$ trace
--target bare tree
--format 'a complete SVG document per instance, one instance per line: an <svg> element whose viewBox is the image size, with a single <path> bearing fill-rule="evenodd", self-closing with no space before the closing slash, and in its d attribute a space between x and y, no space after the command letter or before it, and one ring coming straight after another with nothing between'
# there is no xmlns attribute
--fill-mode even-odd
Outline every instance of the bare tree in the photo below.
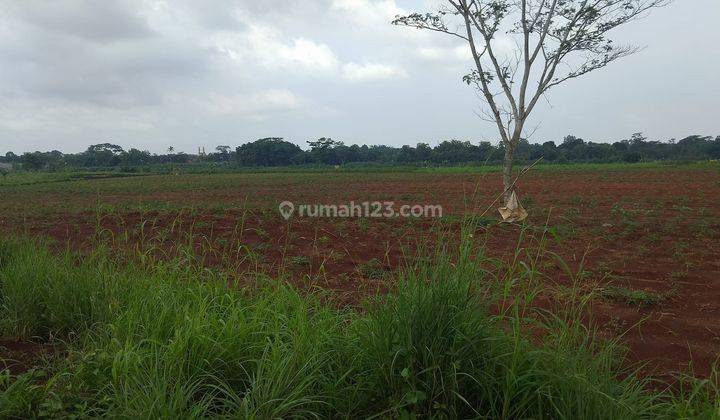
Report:
<svg viewBox="0 0 720 420"><path fill-rule="evenodd" d="M609 31L643 16L649 9L664 5L671 0L446 0L444 6L432 13L415 13L405 16L397 16L393 24L440 32L463 40L468 44L475 68L462 79L477 88L486 105L481 117L496 124L505 150L503 170L504 199L506 206L514 189L512 170L515 150L524 132L528 118L540 99L550 88L603 67L616 60L636 52L636 47L615 45L607 36ZM515 46L509 53L499 51L498 42L500 38L513 41Z"/></svg>

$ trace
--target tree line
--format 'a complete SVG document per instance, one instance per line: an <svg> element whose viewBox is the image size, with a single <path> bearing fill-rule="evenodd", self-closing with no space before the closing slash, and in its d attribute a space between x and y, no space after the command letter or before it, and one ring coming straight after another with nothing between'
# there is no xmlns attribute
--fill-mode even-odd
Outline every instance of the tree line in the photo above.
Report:
<svg viewBox="0 0 720 420"><path fill-rule="evenodd" d="M134 168L165 164L212 163L225 166L260 167L303 165L386 164L437 166L477 164L497 164L502 162L504 154L504 144L495 145L486 141L475 143L469 141L451 140L443 141L433 147L426 143L419 143L415 146L394 147L385 145L347 145L340 141L325 137L308 142L308 147L305 151L296 144L277 137L268 137L244 144L234 150L229 146L217 146L214 152L191 154L181 152L175 153L172 147L164 154L154 154L134 148L126 150L116 144L106 143L92 145L83 153L67 154L58 151L25 153L19 156L10 151L0 158L0 162L27 170L59 170L65 168ZM593 163L665 161L691 161L720 159L720 137L692 135L676 141L675 139L665 142L649 140L640 133L635 133L630 138L611 143L599 143L586 141L570 134L560 142L531 143L522 138L515 151L518 162L532 162L542 157L545 162L556 163Z"/></svg>

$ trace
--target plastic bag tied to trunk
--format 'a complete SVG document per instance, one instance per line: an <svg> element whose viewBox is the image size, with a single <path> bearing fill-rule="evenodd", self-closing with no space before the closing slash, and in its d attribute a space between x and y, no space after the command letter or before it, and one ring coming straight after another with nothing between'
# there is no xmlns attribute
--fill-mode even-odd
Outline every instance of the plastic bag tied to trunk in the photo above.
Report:
<svg viewBox="0 0 720 420"><path fill-rule="evenodd" d="M498 208L498 210L502 217L504 222L519 222L525 219L528 215L527 211L523 208L518 199L517 195L514 190L510 196L505 206Z"/></svg>

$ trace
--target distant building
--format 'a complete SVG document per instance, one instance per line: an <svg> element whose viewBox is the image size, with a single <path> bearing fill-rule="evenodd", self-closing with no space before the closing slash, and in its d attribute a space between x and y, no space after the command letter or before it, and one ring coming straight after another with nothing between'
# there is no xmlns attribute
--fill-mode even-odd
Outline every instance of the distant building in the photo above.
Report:
<svg viewBox="0 0 720 420"><path fill-rule="evenodd" d="M5 171L10 171L13 169L13 165L8 163L4 163L0 162L0 170Z"/></svg>

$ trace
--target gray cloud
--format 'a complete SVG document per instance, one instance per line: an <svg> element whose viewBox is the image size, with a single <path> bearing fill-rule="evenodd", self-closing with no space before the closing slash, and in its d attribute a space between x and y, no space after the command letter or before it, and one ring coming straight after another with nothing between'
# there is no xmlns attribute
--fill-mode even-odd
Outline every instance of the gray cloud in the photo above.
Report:
<svg viewBox="0 0 720 420"><path fill-rule="evenodd" d="M16 24L24 24L33 26L35 31L45 33L54 36L69 36L93 42L108 42L141 39L152 36L154 32L141 12L144 6L142 2L131 0L105 0L101 2L90 0L66 0L62 1L24 0L20 2L6 2L4 6L6 14L5 18L9 18Z"/></svg>
<svg viewBox="0 0 720 420"><path fill-rule="evenodd" d="M51 2L30 0L0 3L0 152L57 149L76 152L100 140L160 151L171 145L189 151L218 144L237 144L264 136L284 136L300 144L309 139L327 135L349 142L403 144L457 137L476 140L497 138L493 126L475 117L480 104L473 92L459 80L470 66L461 44L441 36L393 26L387 22L398 12L426 9L426 1L358 0L255 1L133 0ZM548 103L538 110L534 121L540 125L533 140L557 140L569 132L594 140L616 140L640 130L659 140L691 133L720 134L720 124L713 113L720 86L716 73L720 61L714 44L720 39L720 28L714 23L720 15L720 4L715 0L698 0L692 3L678 1L615 35L617 40L648 46L642 52L611 67L552 91Z"/></svg>

